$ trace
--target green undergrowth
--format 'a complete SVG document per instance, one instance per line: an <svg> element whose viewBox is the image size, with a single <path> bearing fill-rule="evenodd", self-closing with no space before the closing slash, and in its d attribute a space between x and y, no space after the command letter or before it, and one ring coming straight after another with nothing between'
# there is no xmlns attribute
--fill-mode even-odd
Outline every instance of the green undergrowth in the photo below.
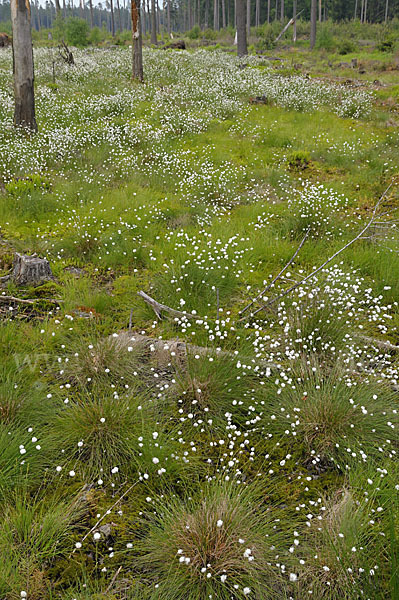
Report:
<svg viewBox="0 0 399 600"><path fill-rule="evenodd" d="M5 281L0 309L0 555L0 595L9 600L26 597L30 600L165 600L223 598L346 600L396 598L398 591L397 427L397 350L383 343L398 344L399 309L397 225L398 135L381 91L370 100L371 110L361 119L338 117L335 105L309 107L309 99L289 109L282 95L256 105L248 92L236 92L238 65L221 53L145 51L148 80L143 86L132 84L124 49L105 50L113 71L97 51L77 52L80 71L57 70L57 90L52 89L47 53L38 54L39 124L44 136L36 142L7 130L2 134L14 151L0 193L0 275L11 273L13 252L37 253L49 259L55 279L38 286L20 287ZM270 94L302 71L280 72L250 56L247 74L263 73ZM378 222L352 245L384 191ZM332 77L321 52L305 56L327 79ZM167 308L155 309L137 294L142 290ZM57 130L52 142L60 154L48 151L46 136ZM44 157L46 162L40 175L31 167ZM338 257L311 277L314 271L336 253ZM218 83L214 90L200 60ZM374 51L369 60L384 58Z"/></svg>

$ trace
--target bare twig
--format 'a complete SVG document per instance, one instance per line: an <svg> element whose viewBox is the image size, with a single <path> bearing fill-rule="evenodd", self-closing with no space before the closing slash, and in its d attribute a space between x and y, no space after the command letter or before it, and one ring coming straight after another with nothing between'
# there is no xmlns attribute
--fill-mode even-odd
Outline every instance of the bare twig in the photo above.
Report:
<svg viewBox="0 0 399 600"><path fill-rule="evenodd" d="M198 319L202 318L197 315L185 312L179 311L158 302L143 291L139 291L138 294L144 301L152 307L155 313L160 320L162 317L162 311L168 312L173 316L181 318Z"/></svg>
<svg viewBox="0 0 399 600"><path fill-rule="evenodd" d="M273 285L284 273L287 269L292 263L298 254L306 240L310 232L310 227L306 232L306 233L300 244L295 252L288 262L278 274L258 295L254 300L238 313L241 315L247 310L265 294Z"/></svg>
<svg viewBox="0 0 399 600"><path fill-rule="evenodd" d="M217 299L217 313L216 320L219 321L219 307L220 309L219 304L219 288L216 289Z"/></svg>
<svg viewBox="0 0 399 600"><path fill-rule="evenodd" d="M133 307L130 312L129 323L129 330L131 330L132 326L132 325L133 309Z"/></svg>
<svg viewBox="0 0 399 600"><path fill-rule="evenodd" d="M139 482L139 480L138 480L128 488L108 510L99 518L95 524L82 539L81 542L85 541L90 534L94 531L104 518L110 514L111 512L121 501ZM71 556L76 550L76 548L75 548L70 555Z"/></svg>
<svg viewBox="0 0 399 600"><path fill-rule="evenodd" d="M110 592L115 582L117 577L122 569L122 564L115 573L110 583L105 592L107 594Z"/></svg>
<svg viewBox="0 0 399 600"><path fill-rule="evenodd" d="M337 251L320 266L307 276L300 282L296 283L287 290L278 296L270 300L264 305L255 311L251 316L253 316L262 310L266 309L269 306L282 299L292 291L313 277L317 273L322 270L325 266L331 262L340 254L355 242L362 237L364 233L368 230L375 220L378 208L392 186L392 182L379 199L374 208L371 218L362 230L344 246Z"/></svg>

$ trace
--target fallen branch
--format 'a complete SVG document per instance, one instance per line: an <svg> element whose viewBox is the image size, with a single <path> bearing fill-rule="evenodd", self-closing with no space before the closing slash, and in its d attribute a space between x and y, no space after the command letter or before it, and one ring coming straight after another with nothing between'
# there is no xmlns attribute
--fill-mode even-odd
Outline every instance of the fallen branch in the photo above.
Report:
<svg viewBox="0 0 399 600"><path fill-rule="evenodd" d="M0 295L0 302L6 303L7 302L13 302L32 305L34 304L34 300L26 299L22 299L11 296L4 296Z"/></svg>
<svg viewBox="0 0 399 600"><path fill-rule="evenodd" d="M297 249L291 258L288 262L278 274L258 295L254 300L238 313L241 315L263 296L273 285L284 273L287 269L292 263L298 254L306 240L310 232L310 228L309 228Z"/></svg>
<svg viewBox="0 0 399 600"><path fill-rule="evenodd" d="M264 360L241 355L237 353L200 346L190 344L178 339L167 340L157 339L140 334L133 333L129 331L123 331L118 334L118 337L110 337L119 348L124 347L128 348L134 344L139 344L150 349L151 352L169 352L171 356L179 358L186 357L188 353L201 356L209 356L215 353L217 357L222 357L239 361L245 364L251 363L264 368L279 369L278 365Z"/></svg>
<svg viewBox="0 0 399 600"><path fill-rule="evenodd" d="M62 302L62 300L58 300L49 298L25 299L21 299L16 297L10 296L6 296L0 295L0 302L6 303L9 302L13 302L17 303L33 305L38 302L42 301L43 302L47 302L51 303L58 304Z"/></svg>
<svg viewBox="0 0 399 600"><path fill-rule="evenodd" d="M369 221L363 229L351 240L344 246L337 251L320 266L302 280L292 286L287 290L275 298L271 299L264 305L251 314L252 317L262 310L264 310L271 305L280 300L290 293L292 291L310 279L332 261L340 254L355 242L362 237L365 232L371 227L377 216L377 211L382 201L392 186L392 182L379 199L375 206L371 217Z"/></svg>
<svg viewBox="0 0 399 600"><path fill-rule="evenodd" d="M139 291L138 294L146 303L152 307L155 313L159 319L162 319L162 311L167 312L173 316L180 318L197 319L202 319L198 315L180 311L174 309L158 302L143 291Z"/></svg>
<svg viewBox="0 0 399 600"><path fill-rule="evenodd" d="M368 343L373 344L373 345L382 349L391 350L389 351L399 352L399 346L395 345L388 341L380 340L366 336L360 335L362 336L357 336L361 339Z"/></svg>

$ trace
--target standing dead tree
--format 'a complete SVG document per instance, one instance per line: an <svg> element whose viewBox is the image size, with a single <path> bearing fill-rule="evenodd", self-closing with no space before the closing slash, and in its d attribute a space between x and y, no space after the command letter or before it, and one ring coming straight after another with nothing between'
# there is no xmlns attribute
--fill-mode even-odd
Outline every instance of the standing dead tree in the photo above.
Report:
<svg viewBox="0 0 399 600"><path fill-rule="evenodd" d="M236 0L236 9L237 31L237 56L241 57L247 55L247 48L246 15L246 0Z"/></svg>
<svg viewBox="0 0 399 600"><path fill-rule="evenodd" d="M132 39L133 43L132 48L132 75L134 80L138 80L142 82L144 80L142 52L142 36L141 25L140 4L140 0L131 0L131 11L132 33Z"/></svg>
<svg viewBox="0 0 399 600"><path fill-rule="evenodd" d="M20 127L24 127L29 130L35 132L37 131L37 125L35 115L34 82L34 73L33 54L31 30L31 12L29 0L11 0L11 13L13 36L13 63L14 85L15 108L14 113L14 125Z"/></svg>

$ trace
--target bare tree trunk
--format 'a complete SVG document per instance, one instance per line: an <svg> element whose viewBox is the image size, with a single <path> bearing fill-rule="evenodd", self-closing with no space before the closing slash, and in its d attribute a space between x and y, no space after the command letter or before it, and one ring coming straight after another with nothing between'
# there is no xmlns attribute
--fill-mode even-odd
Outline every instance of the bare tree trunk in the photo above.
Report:
<svg viewBox="0 0 399 600"><path fill-rule="evenodd" d="M114 15L113 0L110 0L111 21L111 31L113 38L115 35L115 28Z"/></svg>
<svg viewBox="0 0 399 600"><path fill-rule="evenodd" d="M271 4L271 0L268 0L267 9L267 23L270 23L270 14Z"/></svg>
<svg viewBox="0 0 399 600"><path fill-rule="evenodd" d="M310 43L310 47L311 51L315 46L316 40L316 33L317 11L317 0L311 0L311 26Z"/></svg>
<svg viewBox="0 0 399 600"><path fill-rule="evenodd" d="M89 0L90 14L90 25L92 29L94 24L93 11L93 4L92 0Z"/></svg>
<svg viewBox="0 0 399 600"><path fill-rule="evenodd" d="M319 0L319 19L318 19L320 23L322 20L322 0Z"/></svg>
<svg viewBox="0 0 399 600"><path fill-rule="evenodd" d="M133 79L137 79L142 82L144 78L143 73L142 46L141 21L140 14L140 0L131 0L131 11L132 33L133 46L132 50L133 54L132 59L133 67L132 71Z"/></svg>
<svg viewBox="0 0 399 600"><path fill-rule="evenodd" d="M389 4L389 0L386 0L385 15L385 24L387 23L388 19Z"/></svg>
<svg viewBox="0 0 399 600"><path fill-rule="evenodd" d="M223 29L225 29L227 24L226 23L226 11L225 0L221 0L222 12L222 23Z"/></svg>
<svg viewBox="0 0 399 600"><path fill-rule="evenodd" d="M192 23L192 9L191 0L187 0L188 4L188 30L191 30L193 26ZM219 28L219 23L218 25L218 30Z"/></svg>
<svg viewBox="0 0 399 600"><path fill-rule="evenodd" d="M151 44L156 45L157 45L156 21L156 5L155 0L151 0Z"/></svg>
<svg viewBox="0 0 399 600"><path fill-rule="evenodd" d="M365 0L364 5L363 24L364 23L368 22L367 21L367 8L368 0Z"/></svg>
<svg viewBox="0 0 399 600"><path fill-rule="evenodd" d="M119 31L122 32L122 22L121 15L120 0L117 0L117 5L118 17Z"/></svg>
<svg viewBox="0 0 399 600"><path fill-rule="evenodd" d="M167 0L167 28L169 36L171 32L171 27L170 10L170 0Z"/></svg>
<svg viewBox="0 0 399 600"><path fill-rule="evenodd" d="M297 40L297 27L296 23L297 7L297 0L293 0L293 20L294 18L293 27L293 42L295 43Z"/></svg>
<svg viewBox="0 0 399 600"><path fill-rule="evenodd" d="M255 5L255 27L260 27L260 0L256 0Z"/></svg>
<svg viewBox="0 0 399 600"><path fill-rule="evenodd" d="M34 132L38 131L35 116L34 85L34 74L33 53L31 31L31 16L29 0L11 0L11 14L13 38L13 63L14 85L15 108L14 115L14 125L25 127Z"/></svg>
<svg viewBox="0 0 399 600"><path fill-rule="evenodd" d="M218 0L214 0L214 28L216 31L219 30L219 2Z"/></svg>
<svg viewBox="0 0 399 600"><path fill-rule="evenodd" d="M246 11L245 0L236 0L236 10L237 32L237 56L241 57L242 56L247 55L247 48L246 25Z"/></svg>
<svg viewBox="0 0 399 600"><path fill-rule="evenodd" d="M275 21L279 20L278 19L278 0L276 0L275 16Z"/></svg>
<svg viewBox="0 0 399 600"><path fill-rule="evenodd" d="M284 13L285 11L284 0L281 0L281 5L280 18L281 22L284 22Z"/></svg>
<svg viewBox="0 0 399 600"><path fill-rule="evenodd" d="M358 1L359 0L355 0L355 5L354 16L355 21L357 17Z"/></svg>
<svg viewBox="0 0 399 600"><path fill-rule="evenodd" d="M58 17L61 11L60 2L59 0L55 0L56 14L57 18Z"/></svg>
<svg viewBox="0 0 399 600"><path fill-rule="evenodd" d="M251 0L247 0L246 4L246 8L247 14L246 13L247 31L247 38L248 40L250 36L251 20Z"/></svg>
<svg viewBox="0 0 399 600"><path fill-rule="evenodd" d="M161 30L160 10L159 7L158 0L156 0L156 4L157 26L157 32L160 32Z"/></svg>
<svg viewBox="0 0 399 600"><path fill-rule="evenodd" d="M205 7L204 24L204 28L207 29L208 29L209 23L209 0L205 0Z"/></svg>
<svg viewBox="0 0 399 600"><path fill-rule="evenodd" d="M363 22L364 8L364 4L365 0L362 0L361 5L361 9L360 20L362 24Z"/></svg>

